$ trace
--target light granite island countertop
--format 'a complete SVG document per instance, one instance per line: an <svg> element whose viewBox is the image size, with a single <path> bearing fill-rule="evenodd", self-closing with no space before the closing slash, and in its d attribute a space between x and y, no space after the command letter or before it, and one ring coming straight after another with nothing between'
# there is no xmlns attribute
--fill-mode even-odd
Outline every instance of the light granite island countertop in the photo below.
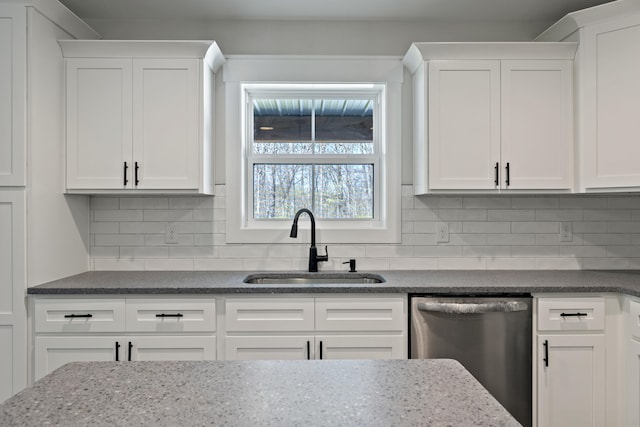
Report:
<svg viewBox="0 0 640 427"><path fill-rule="evenodd" d="M0 405L0 426L38 426L42 425L95 426L133 425L138 426L199 426L203 425L260 426L514 426L521 425L455 360L283 361L111 362L76 362L65 365Z"/></svg>

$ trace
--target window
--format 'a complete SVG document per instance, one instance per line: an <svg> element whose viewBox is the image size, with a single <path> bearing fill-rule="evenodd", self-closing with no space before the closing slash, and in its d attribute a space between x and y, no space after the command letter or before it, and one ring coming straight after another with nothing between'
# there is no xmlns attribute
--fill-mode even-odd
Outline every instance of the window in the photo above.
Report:
<svg viewBox="0 0 640 427"><path fill-rule="evenodd" d="M230 57L224 67L225 95L224 124L226 144L226 241L230 243L292 243L288 236L294 213L302 207L312 210L317 221L317 239L319 243L398 243L400 239L400 221L401 87L403 68L399 58L375 58L270 57ZM297 243L305 242L304 232Z"/></svg>
<svg viewBox="0 0 640 427"><path fill-rule="evenodd" d="M374 220L379 214L379 197L376 193L379 186L377 178L380 161L380 153L378 132L380 116L379 106L385 92L382 86L366 85L367 89L351 85L336 86L308 85L249 85L245 87L247 95L246 158L250 194L248 198L253 221L291 219L299 208L306 207L312 210L317 219L338 220Z"/></svg>

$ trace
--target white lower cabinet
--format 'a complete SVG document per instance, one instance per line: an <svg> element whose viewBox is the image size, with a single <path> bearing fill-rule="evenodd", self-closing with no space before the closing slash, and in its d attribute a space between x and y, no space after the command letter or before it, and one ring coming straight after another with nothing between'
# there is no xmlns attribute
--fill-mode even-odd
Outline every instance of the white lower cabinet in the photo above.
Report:
<svg viewBox="0 0 640 427"><path fill-rule="evenodd" d="M38 379L68 362L81 361L145 361L176 360L215 360L217 351L216 334L215 298L187 298L183 297L159 298L150 296L145 298L36 298L34 304L34 380Z"/></svg>
<svg viewBox="0 0 640 427"><path fill-rule="evenodd" d="M226 360L267 359L275 360L294 359L401 359L407 357L407 309L406 296L387 296L351 295L347 297L295 297L227 298L225 303L226 315L225 356Z"/></svg>
<svg viewBox="0 0 640 427"><path fill-rule="evenodd" d="M597 427L607 425L606 402L607 383L605 377L607 371L606 360L607 341L605 337L605 298L601 296L589 297L546 297L537 299L534 367L536 382L534 416L537 427L555 427L590 426Z"/></svg>
<svg viewBox="0 0 640 427"><path fill-rule="evenodd" d="M538 335L538 357L538 426L556 426L560 427L581 426L605 426L605 335Z"/></svg>
<svg viewBox="0 0 640 427"><path fill-rule="evenodd" d="M625 302L625 331L623 336L625 360L624 393L624 419L625 425L634 426L640 425L640 299L630 297L626 297Z"/></svg>

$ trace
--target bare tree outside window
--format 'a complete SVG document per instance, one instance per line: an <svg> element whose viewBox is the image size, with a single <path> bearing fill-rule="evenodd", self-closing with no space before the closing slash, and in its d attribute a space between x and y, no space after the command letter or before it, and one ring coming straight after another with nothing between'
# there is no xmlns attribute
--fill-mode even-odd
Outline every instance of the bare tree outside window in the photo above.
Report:
<svg viewBox="0 0 640 427"><path fill-rule="evenodd" d="M252 153L264 161L255 161L252 168L253 186L253 215L255 219L278 219L291 218L298 208L307 207L313 210L317 218L330 219L370 219L374 218L375 174L375 163L370 160L374 152L374 134L373 99L271 99L255 98L253 102L253 134Z"/></svg>

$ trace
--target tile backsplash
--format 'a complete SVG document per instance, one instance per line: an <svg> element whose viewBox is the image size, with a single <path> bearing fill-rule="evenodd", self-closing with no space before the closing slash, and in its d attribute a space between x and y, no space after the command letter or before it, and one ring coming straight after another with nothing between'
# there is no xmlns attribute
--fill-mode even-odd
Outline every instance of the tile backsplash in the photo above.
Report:
<svg viewBox="0 0 640 427"><path fill-rule="evenodd" d="M640 269L640 196L617 195L607 196L564 195L548 196L412 196L412 185L402 187L402 244L378 245L330 244L330 262L319 265L321 270L347 270L343 262L356 257L358 270L510 269ZM218 186L216 197L177 197L171 196L129 197L91 196L90 266L96 270L304 270L307 264L308 244L225 244L225 186ZM448 224L449 238L447 243L436 243L438 224ZM165 231L167 223L173 223L177 236L177 243L165 244ZM562 225L570 227L570 241L561 241Z"/></svg>

